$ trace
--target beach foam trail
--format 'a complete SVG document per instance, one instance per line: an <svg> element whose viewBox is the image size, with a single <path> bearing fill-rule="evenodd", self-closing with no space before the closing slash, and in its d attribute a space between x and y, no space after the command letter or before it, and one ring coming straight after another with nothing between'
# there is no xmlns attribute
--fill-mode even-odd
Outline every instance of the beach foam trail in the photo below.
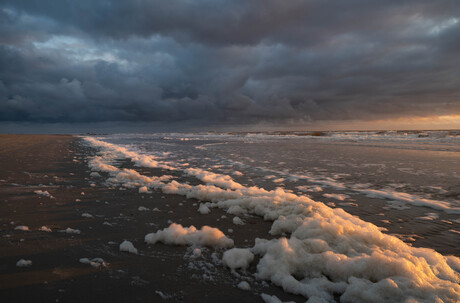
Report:
<svg viewBox="0 0 460 303"><path fill-rule="evenodd" d="M228 176L197 168L188 170L149 155L142 155L122 147L89 137L85 137L86 142L99 149L99 153L88 162L89 167L94 171L102 172L108 175L107 184L135 188L157 189L169 194L177 194L203 201L208 208L219 207L234 215L255 214L273 222L270 233L280 237L272 240L255 239L255 245L249 249L251 253L259 256L256 276L261 279L268 280L281 287L288 292L305 296L311 302L335 302L334 296L339 295L341 302L457 302L460 298L460 258L452 256L444 256L431 249L411 247L396 237L382 233L376 225L369 223L349 214L340 208L333 209L306 196L297 195L280 188L269 190L254 186L250 187L241 185ZM184 175L193 176L205 183L194 186L174 180L169 176L145 176L134 170L117 168L116 159L129 159L137 166L145 163L151 167L182 171ZM145 237L157 241L164 238L164 234L173 231L167 229L161 233ZM173 226L169 228L178 229L186 234L195 234L196 230L186 230L180 226Z"/></svg>

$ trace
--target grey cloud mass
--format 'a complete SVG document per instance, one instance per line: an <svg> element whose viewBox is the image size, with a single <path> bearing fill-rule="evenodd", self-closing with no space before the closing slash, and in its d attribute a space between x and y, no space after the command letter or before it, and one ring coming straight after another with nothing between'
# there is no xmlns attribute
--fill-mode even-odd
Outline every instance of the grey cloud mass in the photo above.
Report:
<svg viewBox="0 0 460 303"><path fill-rule="evenodd" d="M191 121L213 124L281 123L290 121L363 120L436 115L460 114L460 1L382 1L378 0L324 1L225 0L133 1L4 1L0 1L0 121L55 122L85 123L114 121L176 123Z"/></svg>

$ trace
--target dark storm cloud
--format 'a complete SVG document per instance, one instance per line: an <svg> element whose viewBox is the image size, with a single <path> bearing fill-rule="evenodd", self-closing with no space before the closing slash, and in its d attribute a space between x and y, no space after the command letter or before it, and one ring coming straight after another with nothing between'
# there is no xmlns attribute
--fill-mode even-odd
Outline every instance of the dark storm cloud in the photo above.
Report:
<svg viewBox="0 0 460 303"><path fill-rule="evenodd" d="M460 113L460 3L455 1L178 1L2 1L0 15L0 121L68 122L135 121L234 123L363 119L379 119L410 115L419 116Z"/></svg>

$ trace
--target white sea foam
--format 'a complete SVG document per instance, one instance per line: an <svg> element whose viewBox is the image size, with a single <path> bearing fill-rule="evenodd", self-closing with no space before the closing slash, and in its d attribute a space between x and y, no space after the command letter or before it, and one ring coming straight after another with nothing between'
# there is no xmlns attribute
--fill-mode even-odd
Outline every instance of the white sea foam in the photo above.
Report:
<svg viewBox="0 0 460 303"><path fill-rule="evenodd" d="M22 226L17 226L16 225L15 230L25 231L29 231L29 227L27 226L21 225Z"/></svg>
<svg viewBox="0 0 460 303"><path fill-rule="evenodd" d="M174 295L168 295L163 293L162 291L156 290L155 293L159 295L163 300L168 300L174 297L172 296Z"/></svg>
<svg viewBox="0 0 460 303"><path fill-rule="evenodd" d="M349 198L350 198L350 196L345 194L330 194L326 193L322 195L325 196L323 197L330 198L338 200L343 201Z"/></svg>
<svg viewBox="0 0 460 303"><path fill-rule="evenodd" d="M162 162L163 163L158 162L156 157L152 155L142 155L136 152L128 150L129 149L123 147L114 145L91 137L85 137L85 140L91 143L93 146L101 148L102 152L101 156L97 156L92 159L88 163L93 171L115 171L118 169L112 165L115 159L129 159L133 162L135 166L141 167L156 168L175 169ZM110 150L109 154L103 152Z"/></svg>
<svg viewBox="0 0 460 303"><path fill-rule="evenodd" d="M421 197L415 194L399 192L392 189L371 189L368 184L347 184L340 182L333 178L321 176L316 176L312 174L297 174L274 170L262 167L259 167L259 169L266 172L275 173L286 177L290 179L300 180L304 180L310 183L317 184L337 190L348 190L356 192L372 198L387 199L391 207L402 210L408 208L405 204L427 207L438 210L442 210L450 214L460 214L460 207L455 206L454 203ZM322 187L302 186L297 186L298 190L306 192L311 191L313 192L322 190ZM333 194L325 194L322 196L333 198ZM276 178L276 175L269 175L268 178Z"/></svg>
<svg viewBox="0 0 460 303"><path fill-rule="evenodd" d="M147 186L142 186L140 187L139 188L139 193L150 193L152 192L148 190Z"/></svg>
<svg viewBox="0 0 460 303"><path fill-rule="evenodd" d="M449 202L426 198L421 197L415 194L399 192L391 189L372 189L360 184L352 185L348 185L344 183L336 181L335 179L326 177L319 177L308 174L289 174L288 173L289 178L294 178L298 180L305 180L311 183L319 184L338 190L351 190L372 198L386 199L390 203L390 207L398 209L407 209L407 205L423 206L438 210L442 210L447 213L452 214L460 214L460 208ZM349 195L335 194L323 194L323 196L331 198L340 198L336 195L341 195L342 198ZM302 191L307 191L308 186L304 187L298 185L298 189ZM287 174L279 171L264 169L269 171L287 175Z"/></svg>
<svg viewBox="0 0 460 303"><path fill-rule="evenodd" d="M438 219L439 218L439 214L435 213L426 213L425 216L416 218L418 219L425 220L429 220L429 221Z"/></svg>
<svg viewBox="0 0 460 303"><path fill-rule="evenodd" d="M145 237L145 241L149 244L154 244L158 242L162 242L166 244L183 245L211 246L215 247L224 248L232 247L234 244L233 240L229 239L223 232L216 228L204 226L199 230L192 226L188 227L184 227L180 224L172 223L169 227L154 233L147 234Z"/></svg>
<svg viewBox="0 0 460 303"><path fill-rule="evenodd" d="M19 267L28 267L32 265L32 261L31 260L19 259L21 260L17 261L16 266Z"/></svg>
<svg viewBox="0 0 460 303"><path fill-rule="evenodd" d="M61 230L59 231L61 232L71 234L80 234L81 232L81 231L77 229L73 229L69 227L67 229Z"/></svg>
<svg viewBox="0 0 460 303"><path fill-rule="evenodd" d="M85 258L81 258L80 257L79 262L83 264L88 264L92 266L93 267L107 267L108 264L101 258L91 258L93 259Z"/></svg>
<svg viewBox="0 0 460 303"><path fill-rule="evenodd" d="M52 232L52 230L46 226L41 226L39 229L39 231L48 232Z"/></svg>
<svg viewBox="0 0 460 303"><path fill-rule="evenodd" d="M354 190L372 198L382 198L386 199L399 201L401 202L418 206L423 206L438 210L442 210L450 214L460 214L460 207L453 206L448 202L431 199L423 198L416 195L407 193L399 192L389 189L379 189L381 190L361 188L355 187Z"/></svg>
<svg viewBox="0 0 460 303"><path fill-rule="evenodd" d="M40 196L49 197L47 198L54 199L54 198L48 191L36 190L35 190L34 193Z"/></svg>
<svg viewBox="0 0 460 303"><path fill-rule="evenodd" d="M254 255L249 249L237 248L233 248L231 249L226 251L223 256L222 261L225 266L227 266L232 269L236 269L240 268L244 269L248 268L250 264L254 259Z"/></svg>
<svg viewBox="0 0 460 303"><path fill-rule="evenodd" d="M294 303L293 301L285 302L281 301L278 297L274 295L270 295L263 293L262 292L261 297L265 303ZM314 303L321 303L325 301L316 301L313 299L315 298L311 299L307 302Z"/></svg>
<svg viewBox="0 0 460 303"><path fill-rule="evenodd" d="M276 178L278 179L273 179L272 182L276 183L280 183L284 182L285 179L283 178Z"/></svg>
<svg viewBox="0 0 460 303"><path fill-rule="evenodd" d="M120 251L124 252L128 252L134 254L138 254L138 251L134 246L132 242L126 240L122 242L119 247Z"/></svg>
<svg viewBox="0 0 460 303"><path fill-rule="evenodd" d="M211 212L209 208L205 205L207 204L201 203L199 207L198 212L201 214L209 214Z"/></svg>
<svg viewBox="0 0 460 303"><path fill-rule="evenodd" d="M319 192L323 190L320 186L297 186L297 189L301 191L308 192Z"/></svg>
<svg viewBox="0 0 460 303"><path fill-rule="evenodd" d="M195 168L189 168L184 170L185 173L191 176L193 176L206 183L206 184L210 184L220 186L220 187L234 189L243 188L243 186L233 180L230 176L218 174L201 169Z"/></svg>
<svg viewBox="0 0 460 303"><path fill-rule="evenodd" d="M245 224L243 220L237 216L235 216L232 221L234 223L232 224L239 225L243 225Z"/></svg>
<svg viewBox="0 0 460 303"><path fill-rule="evenodd" d="M119 147L108 143L98 144L107 158L99 156L97 163L89 161L90 168L94 165L109 174L108 184L117 184L132 188L144 186L161 190L166 193L182 195L205 202L209 206L222 208L235 215L254 214L273 221L270 233L274 235L290 235L271 240L257 239L251 252L260 256L257 268L257 277L271 281L289 292L302 295L307 298L332 302L335 294L340 294L340 302L386 302L390 297L393 302L413 301L424 302L454 302L460 299L459 258L443 256L432 249L411 247L396 237L382 233L378 227L349 214L339 208L332 209L305 196L299 196L279 188L270 191L257 187L245 187L222 175L195 170L186 173L196 176L207 184L194 186L174 181L162 180L158 177L148 177L128 169L119 169L109 163L119 151ZM145 236L145 241L152 244L159 241L169 244L192 245L207 245L221 247L232 247L234 242L217 229L206 226L199 230L192 226L185 228L178 224L172 224L167 228ZM378 190L356 188L364 194L402 200L413 204L440 208L445 211L457 211L445 202L430 200ZM324 179L322 184L338 188L346 186L333 180Z"/></svg>
<svg viewBox="0 0 460 303"><path fill-rule="evenodd" d="M237 286L239 289L248 291L252 289L251 288L248 282L244 281L241 281Z"/></svg>

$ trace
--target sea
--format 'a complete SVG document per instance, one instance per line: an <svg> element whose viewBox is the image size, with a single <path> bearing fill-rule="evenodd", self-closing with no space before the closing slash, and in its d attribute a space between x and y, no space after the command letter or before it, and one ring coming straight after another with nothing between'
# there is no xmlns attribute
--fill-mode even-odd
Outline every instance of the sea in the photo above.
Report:
<svg viewBox="0 0 460 303"><path fill-rule="evenodd" d="M337 293L341 293L345 301L365 301L365 294L359 291L360 287L370 287L372 295L385 297L385 292L396 291L393 298L428 301L440 298L448 302L459 297L460 243L460 130L441 131L292 132L230 132L121 134L99 135L83 137L101 151L97 161L90 165L91 170L110 173L110 185L124 186L144 192L153 189L194 198L199 202L204 214L216 207L224 209L243 223L246 215L254 215L273 222L270 240L256 239L245 250L260 257L255 276L273 282L289 292L303 295L310 299L318 289L318 299L330 300ZM174 171L175 177L159 179L155 175L140 177L134 172L121 170L115 159L131 159L136 167L159 167L165 177ZM380 267L386 268L382 274L374 272ZM116 167L107 169L99 163ZM197 182L188 182L192 176Z"/></svg>

